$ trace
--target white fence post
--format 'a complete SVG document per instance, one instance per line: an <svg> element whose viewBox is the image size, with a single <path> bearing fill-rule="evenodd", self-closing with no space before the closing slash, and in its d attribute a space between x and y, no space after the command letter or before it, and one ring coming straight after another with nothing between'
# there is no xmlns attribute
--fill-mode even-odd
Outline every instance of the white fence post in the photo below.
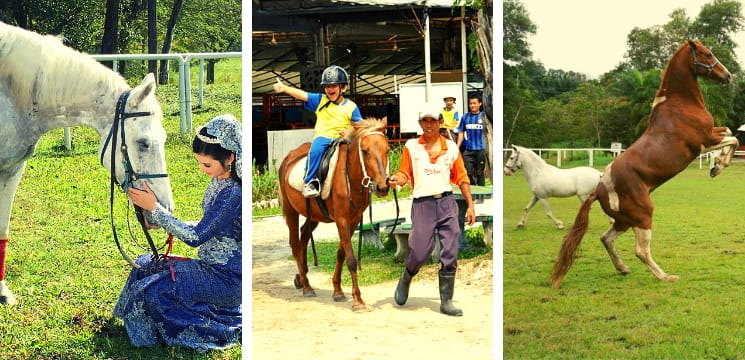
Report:
<svg viewBox="0 0 745 360"><path fill-rule="evenodd" d="M204 89L203 91L204 85L204 63L205 63L204 59L199 59L199 77L198 82L199 80L198 95L198 106L200 107L202 106Z"/></svg>
<svg viewBox="0 0 745 360"><path fill-rule="evenodd" d="M182 134L190 134L192 130L190 73L189 72L189 62L194 59L241 58L242 52L224 52L222 53L207 53L169 54L114 54L92 55L90 56L98 61L113 61L113 68L116 72L117 66L117 61L136 60L174 60L178 62L179 76L179 92L180 114L180 130ZM199 104L202 104L203 85L200 80L199 89Z"/></svg>

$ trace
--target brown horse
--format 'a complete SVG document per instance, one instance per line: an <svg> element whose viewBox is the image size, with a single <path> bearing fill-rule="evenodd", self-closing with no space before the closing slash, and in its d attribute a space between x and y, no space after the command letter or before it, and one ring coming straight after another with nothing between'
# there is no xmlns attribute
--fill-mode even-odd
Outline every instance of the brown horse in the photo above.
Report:
<svg viewBox="0 0 745 360"><path fill-rule="evenodd" d="M289 231L289 241L298 269L295 279L296 288L301 288L305 297L313 297L315 293L308 280L307 246L312 232L320 222L335 222L337 226L340 242L336 258L336 265L333 277L333 297L335 301L346 301L345 295L341 288L341 268L345 259L352 281L353 311L366 310L358 285L357 270L357 261L354 255L351 238L366 209L370 204L370 191L374 191L378 197L387 196L389 189L387 182L388 156L389 146L385 134L387 119L366 118L354 124L351 140L340 145L337 164L333 175L333 183L329 197L325 201L329 217L324 216L315 199L310 199L308 210L302 193L289 185L288 177L293 165L308 154L310 143L306 143L289 153L283 161L279 170L280 192L280 203ZM299 233L299 215L309 218Z"/></svg>
<svg viewBox="0 0 745 360"><path fill-rule="evenodd" d="M596 189L582 205L571 230L565 238L551 276L552 287L558 288L572 264L575 252L588 227L588 213L593 202L599 200L603 210L614 222L601 239L616 269L622 274L628 274L630 270L619 257L614 246L615 239L629 228L633 228L636 241L635 254L660 280L675 281L680 277L665 273L653 260L650 252L653 206L650 196L651 192L683 170L702 152L718 149L722 151L710 173L711 178L718 175L730 162L738 143L727 127L714 127L713 117L706 108L697 77L702 76L724 84L731 82L731 75L709 50L698 41L688 41L679 47L668 63L654 101L647 129L628 149L607 166Z"/></svg>

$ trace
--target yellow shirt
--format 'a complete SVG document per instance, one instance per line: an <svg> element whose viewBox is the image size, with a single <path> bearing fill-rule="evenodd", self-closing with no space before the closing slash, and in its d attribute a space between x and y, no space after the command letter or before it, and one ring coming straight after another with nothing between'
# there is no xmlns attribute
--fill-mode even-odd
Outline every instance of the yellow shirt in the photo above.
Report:
<svg viewBox="0 0 745 360"><path fill-rule="evenodd" d="M443 108L442 113L444 122L443 125L446 129L453 130L457 128L459 123L459 116L458 112L454 107L452 110L448 110L445 108Z"/></svg>
<svg viewBox="0 0 745 360"><path fill-rule="evenodd" d="M304 108L315 112L316 116L316 123L314 129L315 131L314 138L320 136L331 138L340 138L340 131L350 128L353 121L359 121L361 117L358 107L354 102L345 98L341 104L332 103L325 94L317 94L308 93L309 97Z"/></svg>

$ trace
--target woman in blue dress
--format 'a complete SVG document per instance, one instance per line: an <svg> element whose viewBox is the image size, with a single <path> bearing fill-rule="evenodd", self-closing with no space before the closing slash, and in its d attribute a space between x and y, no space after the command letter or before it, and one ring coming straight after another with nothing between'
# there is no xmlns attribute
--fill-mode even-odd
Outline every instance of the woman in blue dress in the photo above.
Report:
<svg viewBox="0 0 745 360"><path fill-rule="evenodd" d="M193 152L202 172L212 178L202 201L203 217L198 223L187 223L175 217L158 203L152 191L145 185L143 190L129 189L128 194L133 203L145 210L149 224L161 227L190 246L198 248L199 259L171 259L165 264L153 264L150 255L139 256L137 262L143 269L132 269L113 313L122 319L133 346L151 346L161 342L171 346L184 346L203 352L213 349L227 348L240 342L241 328L241 209L241 131L239 122L231 115L222 115L211 120L204 126L199 128L192 144Z"/></svg>

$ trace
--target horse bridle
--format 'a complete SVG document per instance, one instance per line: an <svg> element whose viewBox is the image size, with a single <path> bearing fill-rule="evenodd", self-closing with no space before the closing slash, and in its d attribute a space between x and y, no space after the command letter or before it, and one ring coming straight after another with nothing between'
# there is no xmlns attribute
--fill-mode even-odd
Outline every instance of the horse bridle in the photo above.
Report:
<svg viewBox="0 0 745 360"><path fill-rule="evenodd" d="M100 161L103 164L104 155L107 148L111 143L111 160L110 165L111 169L110 194L110 212L111 226L116 245L122 256L133 268L139 269L143 268L132 260L123 249L119 240L114 222L113 206L114 200L114 190L115 184L121 187L122 192L126 192L128 187L133 187L133 182L140 179L159 178L168 177L166 173L158 174L143 174L135 172L131 164L126 143L126 137L124 123L127 118L141 117L146 116L152 116L154 112L133 112L129 113L125 112L126 103L131 92L131 89L120 95L115 109L114 120L112 126L101 150ZM154 264L157 264L161 257L158 252L158 248L154 243L149 233L142 209L135 205L135 213L147 240L150 248L153 254L152 259ZM115 150L118 140L120 140L120 150L122 153L122 164L124 169L123 180L120 185L116 179Z"/></svg>
<svg viewBox="0 0 745 360"><path fill-rule="evenodd" d="M368 136L373 135L380 135L386 137L385 133L378 131L372 131L362 136L358 142L358 153L361 165L363 171L362 188L368 188L373 189L374 185L371 181L371 177L368 175L364 161L361 147L362 139ZM387 174L389 171L389 169L386 169Z"/></svg>
<svg viewBox="0 0 745 360"><path fill-rule="evenodd" d="M115 111L114 121L101 151L100 160L102 164L105 151L111 142L112 149L111 154L111 175L112 181L121 186L123 192L127 192L127 188L132 187L134 181L142 179L168 177L168 174L145 174L137 173L132 167L128 152L128 148L126 144L126 136L124 124L126 119L135 117L152 116L154 112L135 112L129 113L125 112L126 103L131 91L131 89L119 96ZM121 185L116 179L115 154L114 149L116 146L118 131L120 130L121 141L120 150L123 156L122 163L124 170L124 177Z"/></svg>
<svg viewBox="0 0 745 360"><path fill-rule="evenodd" d="M518 164L518 160L519 158L520 152L515 149L516 150L513 150L515 154L515 156L513 164L511 166L505 165L505 167L514 173L520 168Z"/></svg>
<svg viewBox="0 0 745 360"><path fill-rule="evenodd" d="M372 135L380 135L387 139L385 133L378 131L372 131L362 136L362 137L358 142L358 154L363 172L363 178L361 182L362 187L361 190L368 189L369 211L369 221L371 225L373 223L372 214L372 195L375 185L371 180L373 179L368 175L361 148L362 138ZM398 223L399 211L399 207L395 186L393 189L394 199L396 207L396 211L395 220L392 228L389 233L389 235L393 234ZM361 263L362 231L360 231L358 242L358 254L357 258L359 267L361 270ZM390 162L388 162L386 169L386 182L390 178L388 178ZM361 220L360 225L360 229L362 229L363 221ZM375 233L375 229L371 227L374 233Z"/></svg>
<svg viewBox="0 0 745 360"><path fill-rule="evenodd" d="M714 55L715 61L713 64L709 64L703 63L698 61L695 47L692 45L688 45L691 50L692 55L693 59L694 70L695 72L695 67L700 66L708 70L707 75L707 77L709 77L715 67L719 64L719 60Z"/></svg>

